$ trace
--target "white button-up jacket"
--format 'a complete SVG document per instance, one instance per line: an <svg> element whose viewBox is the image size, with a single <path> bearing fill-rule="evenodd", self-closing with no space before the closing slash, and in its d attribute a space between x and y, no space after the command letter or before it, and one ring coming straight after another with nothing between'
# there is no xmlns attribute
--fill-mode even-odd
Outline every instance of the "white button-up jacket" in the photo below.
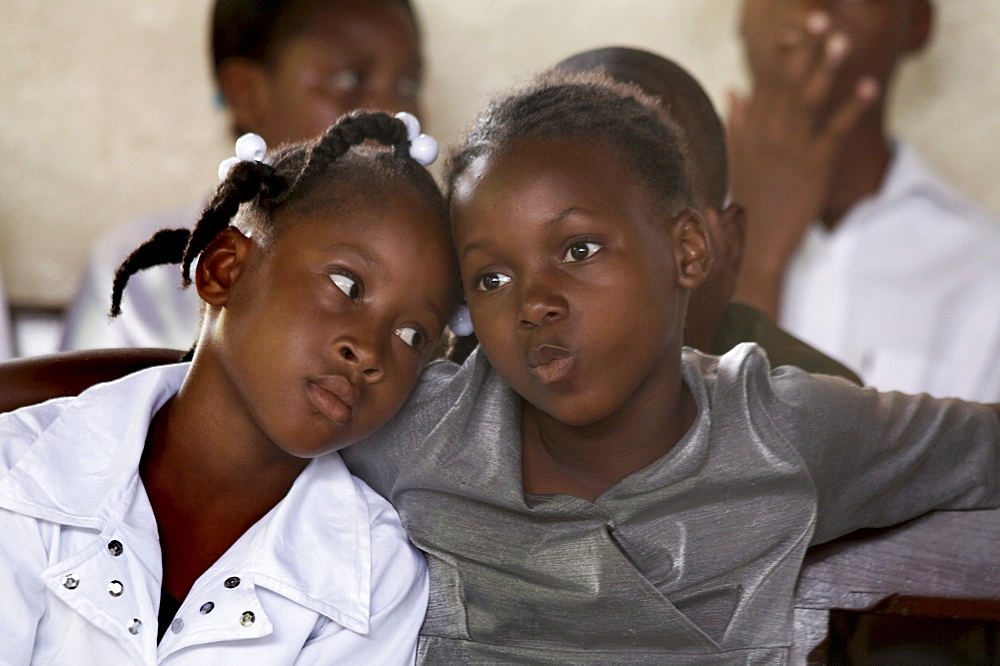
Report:
<svg viewBox="0 0 1000 666"><path fill-rule="evenodd" d="M77 398L55 400L0 416L0 631L5 637L0 663L81 664L142 663L182 664L411 663L427 601L426 564L409 542L392 507L347 470L337 453L311 460L286 496L196 581L158 647L156 639L162 568L156 520L137 470L150 419L180 387L188 367L184 364L148 370L90 389Z"/></svg>

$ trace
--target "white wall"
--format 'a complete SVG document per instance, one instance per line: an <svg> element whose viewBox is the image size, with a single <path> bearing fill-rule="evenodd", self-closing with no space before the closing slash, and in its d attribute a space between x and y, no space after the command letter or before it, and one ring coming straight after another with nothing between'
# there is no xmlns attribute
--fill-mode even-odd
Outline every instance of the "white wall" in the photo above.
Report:
<svg viewBox="0 0 1000 666"><path fill-rule="evenodd" d="M21 305L60 306L70 297L91 242L104 231L136 214L195 200L214 186L217 163L232 152L222 113L213 108L206 35L210 0L0 0L0 243L0 264L11 302ZM492 92L513 85L572 53L597 46L630 45L653 49L686 64L719 103L727 87L740 87L744 78L736 35L737 0L416 0L423 21L429 69L424 98L431 130L443 142L453 141ZM1000 171L1000 43L994 37L1000 25L1000 4L994 0L940 0L938 33L929 52L905 71L897 91L895 125L960 187L995 211L1000 212L1000 188L994 187L994 174Z"/></svg>

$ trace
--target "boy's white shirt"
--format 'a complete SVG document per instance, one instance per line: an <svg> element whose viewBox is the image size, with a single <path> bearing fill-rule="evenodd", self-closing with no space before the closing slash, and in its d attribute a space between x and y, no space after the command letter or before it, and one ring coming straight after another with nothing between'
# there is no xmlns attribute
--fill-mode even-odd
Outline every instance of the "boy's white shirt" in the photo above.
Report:
<svg viewBox="0 0 1000 666"><path fill-rule="evenodd" d="M0 663L150 663L411 663L428 597L425 559L407 541L394 509L363 482L350 475L338 453L311 460L286 496L196 581L158 647L156 643L158 605L162 575L156 522L137 469L151 416L178 390L187 372L187 363L151 369L89 390L77 398L60 399L0 416L0 591L0 626L5 637ZM142 623L135 635L128 630L133 617ZM121 555L112 554L111 541L121 543ZM121 585L122 594L112 596L113 580ZM239 585L226 586L235 576ZM70 574L77 584L65 584Z"/></svg>
<svg viewBox="0 0 1000 666"><path fill-rule="evenodd" d="M946 184L924 163L907 143L898 144L881 190L856 204L832 233L817 222L808 229L785 274L778 322L784 329L856 371L866 383L883 391L892 390L985 402L1000 402L1000 308L996 307L1000 286L1000 222Z"/></svg>

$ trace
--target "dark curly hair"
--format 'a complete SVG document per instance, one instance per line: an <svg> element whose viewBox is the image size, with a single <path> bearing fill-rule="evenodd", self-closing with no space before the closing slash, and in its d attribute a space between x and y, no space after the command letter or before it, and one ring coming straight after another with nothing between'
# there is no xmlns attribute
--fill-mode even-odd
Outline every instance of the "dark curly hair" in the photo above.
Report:
<svg viewBox="0 0 1000 666"><path fill-rule="evenodd" d="M216 0L212 11L211 30L211 51L214 72L217 76L221 65L227 58L238 57L260 63L266 63L286 39L299 33L308 25L313 11L337 4L340 0ZM410 15L419 37L419 26L410 0L395 0Z"/></svg>
<svg viewBox="0 0 1000 666"><path fill-rule="evenodd" d="M430 173L410 157L406 125L384 112L356 112L343 117L318 139L281 148L268 156L266 162L238 162L218 188L193 230L181 229L162 229L127 257L116 272L112 293L111 316L120 315L122 295L130 277L140 270L161 264L180 263L185 287L190 284L190 266L217 234L233 224L265 240L280 232L275 222L279 210L294 214L281 219L308 213L320 207L326 210L340 210L378 200L390 189L406 186L413 189L436 211L443 227L448 227L448 211L445 199ZM388 150L362 145L370 140L392 149Z"/></svg>

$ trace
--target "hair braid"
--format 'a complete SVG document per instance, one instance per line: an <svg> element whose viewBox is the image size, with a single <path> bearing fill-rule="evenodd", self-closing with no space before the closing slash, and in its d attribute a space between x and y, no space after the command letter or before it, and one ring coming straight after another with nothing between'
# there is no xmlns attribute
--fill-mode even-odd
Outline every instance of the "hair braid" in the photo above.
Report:
<svg viewBox="0 0 1000 666"><path fill-rule="evenodd" d="M227 228L242 203L249 201L259 195L275 196L282 189L280 179L269 165L258 162L239 162L233 167L225 181L221 184L193 230L182 258L178 260L182 265L182 274L184 287L190 285L190 265L218 233Z"/></svg>
<svg viewBox="0 0 1000 666"><path fill-rule="evenodd" d="M147 241L131 253L117 269L114 276L110 314L113 318L121 314L121 301L125 287L131 276L141 270L157 265L180 262L188 243L191 232L187 229L164 229L157 232Z"/></svg>
<svg viewBox="0 0 1000 666"><path fill-rule="evenodd" d="M220 185L192 231L183 229L160 231L133 253L119 268L114 281L112 297L112 316L118 316L123 292L130 276L143 269L162 264L180 263L184 288L191 284L191 265L219 233L232 224L260 225L265 235L274 224L274 214L280 209L302 212L303 201L308 201L315 186L324 179L330 178L342 184L358 183L361 177L380 187L406 182L431 203L443 220L447 221L447 206L436 183L424 167L410 157L407 127L403 122L383 112L359 112L344 117L315 141L283 147L269 154L267 162L236 162ZM359 152L358 160L337 160L369 139L389 147L393 151Z"/></svg>
<svg viewBox="0 0 1000 666"><path fill-rule="evenodd" d="M343 117L339 122L329 128L312 149L296 182L307 182L327 168L331 162L343 155L353 146L360 144L369 139L375 140L384 145L395 148L398 155L401 150L407 150L409 145L406 128L402 122L383 112L360 112Z"/></svg>

